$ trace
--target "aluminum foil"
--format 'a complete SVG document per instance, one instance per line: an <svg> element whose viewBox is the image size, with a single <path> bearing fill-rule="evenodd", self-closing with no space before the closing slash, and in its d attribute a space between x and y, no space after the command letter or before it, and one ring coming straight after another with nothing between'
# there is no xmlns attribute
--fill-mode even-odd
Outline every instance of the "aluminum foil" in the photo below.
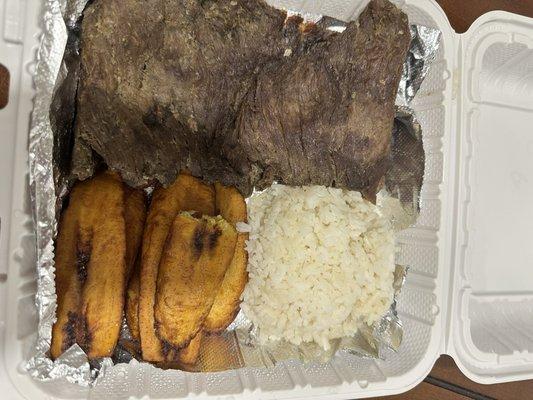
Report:
<svg viewBox="0 0 533 400"><path fill-rule="evenodd" d="M120 341L113 357L90 362L81 348L75 345L53 362L47 355L50 348L52 326L55 320L56 300L54 277L54 243L57 217L63 198L68 192L70 181L68 166L73 151L92 157L91 151L82 143L72 143L72 133L79 66L79 31L82 14L88 0L45 0L43 4L43 31L35 79L36 96L29 142L30 182L37 240L37 256L38 284L36 302L39 318L37 342L32 356L26 364L27 373L39 381L63 380L82 387L90 387L100 380L107 369L118 363L130 361L138 356L138 344L133 341L125 323L122 330ZM397 111L393 134L392 167L386 178L386 192L378 196L378 203L389 216L397 232L414 223L418 214L418 199L424 172L424 158L421 129L410 106L438 50L440 31L422 26L411 26L411 32L413 39L398 92ZM388 313L374 326L360 329L353 337L338 339L331 342L331 348L327 351L314 344L295 346L282 341L261 347L255 340L254 327L241 311L230 327L220 335L206 336L202 343L198 364L194 367L194 371L217 371L245 367L269 367L283 360L298 359L304 362L330 360L337 351L344 351L358 356L379 357L383 348L398 349L403 333L394 302ZM342 31L346 23L326 17L312 16L307 18L335 31ZM394 288L397 296L403 284L407 268L398 265L395 271ZM77 171L81 175L90 176L92 171Z"/></svg>
<svg viewBox="0 0 533 400"><path fill-rule="evenodd" d="M403 70L402 78L400 82L396 100L396 104L404 107L408 107L418 91L427 73L432 62L436 57L439 47L441 36L441 32L436 29L418 25L411 25L410 30L412 38L411 44Z"/></svg>

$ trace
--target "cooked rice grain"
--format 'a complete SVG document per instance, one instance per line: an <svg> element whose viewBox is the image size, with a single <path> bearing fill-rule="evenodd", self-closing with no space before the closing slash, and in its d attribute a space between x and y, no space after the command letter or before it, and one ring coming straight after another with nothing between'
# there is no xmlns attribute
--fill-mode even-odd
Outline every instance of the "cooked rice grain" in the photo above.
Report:
<svg viewBox="0 0 533 400"><path fill-rule="evenodd" d="M249 203L249 222L250 238L247 245L249 256L249 281L244 291L242 309L259 330L259 340L263 342L284 339L294 344L313 341L328 349L330 339L354 335L361 324L373 324L388 310L393 299L394 235L391 225L376 206L362 198L360 193L319 186L297 188L274 184L270 189L252 197Z"/></svg>

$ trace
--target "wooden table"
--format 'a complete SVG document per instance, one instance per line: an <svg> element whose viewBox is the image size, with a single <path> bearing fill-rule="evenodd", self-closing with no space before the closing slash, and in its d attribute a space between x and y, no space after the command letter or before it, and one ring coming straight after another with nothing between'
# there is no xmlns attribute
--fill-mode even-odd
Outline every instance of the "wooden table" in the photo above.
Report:
<svg viewBox="0 0 533 400"><path fill-rule="evenodd" d="M467 400L471 399L480 400L529 400L533 399L533 380L493 385L484 385L478 384L470 380L463 375L458 368L451 357L447 356L441 356L428 376L422 383L410 391L400 395L375 398L373 399L380 400Z"/></svg>
<svg viewBox="0 0 533 400"><path fill-rule="evenodd" d="M452 358L448 356L441 356L428 376L420 385L405 394L380 398L384 400L464 400L468 399L485 400L495 399L502 400L533 400L533 380L495 385L482 385L472 382L462 374L455 364ZM492 10L502 10L533 17L533 0L437 0L446 13L452 25L456 31L461 33L466 31L473 21L481 15Z"/></svg>
<svg viewBox="0 0 533 400"><path fill-rule="evenodd" d="M465 32L472 23L476 19L481 15L492 10L502 10L528 16L533 18L533 0L436 0L446 13L454 29L459 33Z"/></svg>
<svg viewBox="0 0 533 400"><path fill-rule="evenodd" d="M469 380L461 373L451 358L443 355L437 362L428 377L418 386L405 394L383 398L389 400L463 400L467 399L486 400L492 399L511 400L528 400L533 399L533 381L528 381L495 385L480 385ZM437 0L448 16L452 25L457 32L464 32L477 17L491 10L503 10L533 17L533 0ZM8 75L0 68L0 109L7 100L5 93L8 83Z"/></svg>

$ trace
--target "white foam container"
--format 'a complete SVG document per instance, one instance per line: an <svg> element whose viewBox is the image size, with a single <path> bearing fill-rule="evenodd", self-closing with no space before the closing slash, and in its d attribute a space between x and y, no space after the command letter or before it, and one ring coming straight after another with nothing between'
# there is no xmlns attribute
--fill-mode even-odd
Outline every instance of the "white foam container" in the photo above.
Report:
<svg viewBox="0 0 533 400"><path fill-rule="evenodd" d="M442 32L442 48L414 103L422 126L427 160L421 214L416 225L398 237L401 262L412 266L399 303L399 311L405 327L404 341L398 353L386 353L386 360L369 360L341 354L327 364L303 365L294 361L282 363L272 369L247 369L209 374L191 374L178 371L162 371L143 364L119 365L110 370L103 381L90 391L64 382L36 383L24 372L23 366L33 344L37 320L33 297L36 289L34 243L27 194L27 141L33 94L32 81L40 30L41 6L38 0L0 0L0 60L11 72L10 102L6 109L0 111L0 384L0 398L5 399L107 398L180 398L343 399L395 394L409 390L423 380L441 354L451 354L463 373L474 381L487 384L519 380L533 379L533 19L502 12L493 12L480 17L465 34L455 34L445 14L433 0L409 0L397 2L408 13L411 22L439 28ZM297 0L273 0L274 5L346 19L356 18L366 0L301 1Z"/></svg>

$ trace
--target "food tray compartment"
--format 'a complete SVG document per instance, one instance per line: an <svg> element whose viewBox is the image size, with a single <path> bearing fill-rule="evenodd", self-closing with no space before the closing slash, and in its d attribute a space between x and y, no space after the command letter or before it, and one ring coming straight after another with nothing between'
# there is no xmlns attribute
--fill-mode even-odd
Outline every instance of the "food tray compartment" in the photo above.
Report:
<svg viewBox="0 0 533 400"><path fill-rule="evenodd" d="M162 371L148 364L131 363L118 365L106 371L105 377L91 390L63 381L36 383L24 372L23 365L35 339L36 313L30 300L35 292L34 257L31 244L32 232L28 208L11 207L8 277L0 286L6 306L6 313L1 315L2 362L0 366L0 382L9 382L10 389L15 388L22 397L33 398L80 397L117 399L147 396L151 398L181 398L193 395L200 397L285 398L342 398L365 397L403 392L420 382L427 374L443 348L445 310L442 306L448 275L449 250L446 241L451 220L441 218L450 208L448 185L452 176L445 167L452 142L450 131L452 124L452 71L454 66L456 46L453 33L442 10L434 2L410 0L397 2L409 15L411 22L441 29L444 37L436 60L415 101L415 108L423 129L426 160L425 182L421 195L421 215L416 225L399 236L400 261L412 266L398 308L404 324L404 340L398 353L387 352L385 361L364 359L341 353L328 364L303 365L295 361L284 362L271 369L244 369L219 373L193 374L180 371ZM355 19L367 1L352 0L316 1L275 0L274 5L316 14L323 10L336 18ZM26 141L29 115L22 113L14 136L17 140L12 199L14 204L25 204L27 180L22 179L27 169ZM31 63L40 13L59 10L41 9L37 0L26 0L25 29L27 36L21 45L25 54L21 59ZM24 98L31 108L31 87L26 79Z"/></svg>

